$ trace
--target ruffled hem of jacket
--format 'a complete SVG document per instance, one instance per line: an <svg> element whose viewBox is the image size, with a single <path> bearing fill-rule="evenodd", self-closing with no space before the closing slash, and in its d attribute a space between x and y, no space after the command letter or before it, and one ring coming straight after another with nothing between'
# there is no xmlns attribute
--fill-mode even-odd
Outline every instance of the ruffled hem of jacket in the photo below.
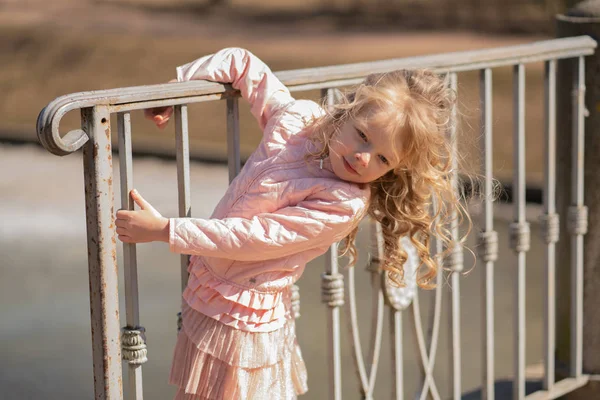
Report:
<svg viewBox="0 0 600 400"><path fill-rule="evenodd" d="M282 301L282 291L280 290L269 292L260 291L250 288L242 287L233 283L224 281L220 279L211 272L207 266L190 269L190 279L187 286L192 290L196 291L198 287L209 288L219 293L224 298L232 302L246 306L255 310L267 310L275 308Z"/></svg>
<svg viewBox="0 0 600 400"><path fill-rule="evenodd" d="M182 296L190 307L222 323L237 329L254 332L267 332L280 329L289 315L285 305L290 289L285 288L278 292L274 293L259 292L251 289L242 288L220 280L216 277L206 268L195 268L190 274L187 286Z"/></svg>
<svg viewBox="0 0 600 400"><path fill-rule="evenodd" d="M280 330L265 333L240 331L225 325L184 305L183 310L183 329L178 336L169 382L179 387L176 398L177 400L226 399L291 399L307 391L306 370L296 338L294 320L290 318Z"/></svg>

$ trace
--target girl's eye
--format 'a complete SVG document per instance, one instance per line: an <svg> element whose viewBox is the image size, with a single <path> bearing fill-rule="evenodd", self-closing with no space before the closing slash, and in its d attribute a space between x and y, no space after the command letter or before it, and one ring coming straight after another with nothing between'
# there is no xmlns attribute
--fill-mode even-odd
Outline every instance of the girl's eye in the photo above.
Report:
<svg viewBox="0 0 600 400"><path fill-rule="evenodd" d="M384 163L384 164L389 165L389 162L386 157L385 157L381 155L379 155L380 160Z"/></svg>
<svg viewBox="0 0 600 400"><path fill-rule="evenodd" d="M367 138L365 134L361 131L357 129L358 134L366 143L367 139Z"/></svg>

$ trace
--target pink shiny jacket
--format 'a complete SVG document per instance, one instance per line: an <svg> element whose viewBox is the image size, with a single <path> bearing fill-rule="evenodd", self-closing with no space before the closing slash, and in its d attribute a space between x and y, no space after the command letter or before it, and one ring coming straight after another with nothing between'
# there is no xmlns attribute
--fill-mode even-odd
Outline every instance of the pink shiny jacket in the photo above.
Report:
<svg viewBox="0 0 600 400"><path fill-rule="evenodd" d="M281 328L289 314L289 288L301 275L307 262L326 252L331 244L344 238L358 223L365 211L370 191L355 184L340 180L332 171L327 159L320 168L320 160L306 161L305 154L317 146L308 140L307 124L325 111L313 101L296 100L262 61L244 49L229 48L177 68L178 81L207 80L232 84L251 105L251 110L264 132L262 140L216 207L210 219L174 218L170 220L170 248L173 252L192 255L189 267L189 281L183 297L190 307L227 325L249 332L269 332Z"/></svg>

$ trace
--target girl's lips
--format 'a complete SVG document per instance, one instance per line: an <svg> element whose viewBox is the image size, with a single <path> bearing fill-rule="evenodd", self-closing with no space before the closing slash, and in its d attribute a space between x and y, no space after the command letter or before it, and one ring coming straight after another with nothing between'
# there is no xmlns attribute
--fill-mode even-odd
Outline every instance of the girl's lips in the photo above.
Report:
<svg viewBox="0 0 600 400"><path fill-rule="evenodd" d="M348 172L353 173L351 174L359 175L357 171L346 161L344 157L342 157L344 166Z"/></svg>

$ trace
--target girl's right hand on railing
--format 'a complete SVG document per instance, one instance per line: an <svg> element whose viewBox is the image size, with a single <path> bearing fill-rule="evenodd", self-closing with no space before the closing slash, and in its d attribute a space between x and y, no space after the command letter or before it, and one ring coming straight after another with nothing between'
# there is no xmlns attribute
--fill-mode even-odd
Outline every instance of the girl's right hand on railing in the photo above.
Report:
<svg viewBox="0 0 600 400"><path fill-rule="evenodd" d="M167 106L165 107L160 107L148 109L145 109L144 112L145 117L153 121L160 129L164 128L167 124L172 115L174 110L172 106ZM167 83L172 83L177 82L177 79L172 79Z"/></svg>
<svg viewBox="0 0 600 400"><path fill-rule="evenodd" d="M157 127L161 129L166 126L174 111L172 106L167 106L165 107L160 107L149 109L145 109L144 112L145 117L151 120L155 123Z"/></svg>

